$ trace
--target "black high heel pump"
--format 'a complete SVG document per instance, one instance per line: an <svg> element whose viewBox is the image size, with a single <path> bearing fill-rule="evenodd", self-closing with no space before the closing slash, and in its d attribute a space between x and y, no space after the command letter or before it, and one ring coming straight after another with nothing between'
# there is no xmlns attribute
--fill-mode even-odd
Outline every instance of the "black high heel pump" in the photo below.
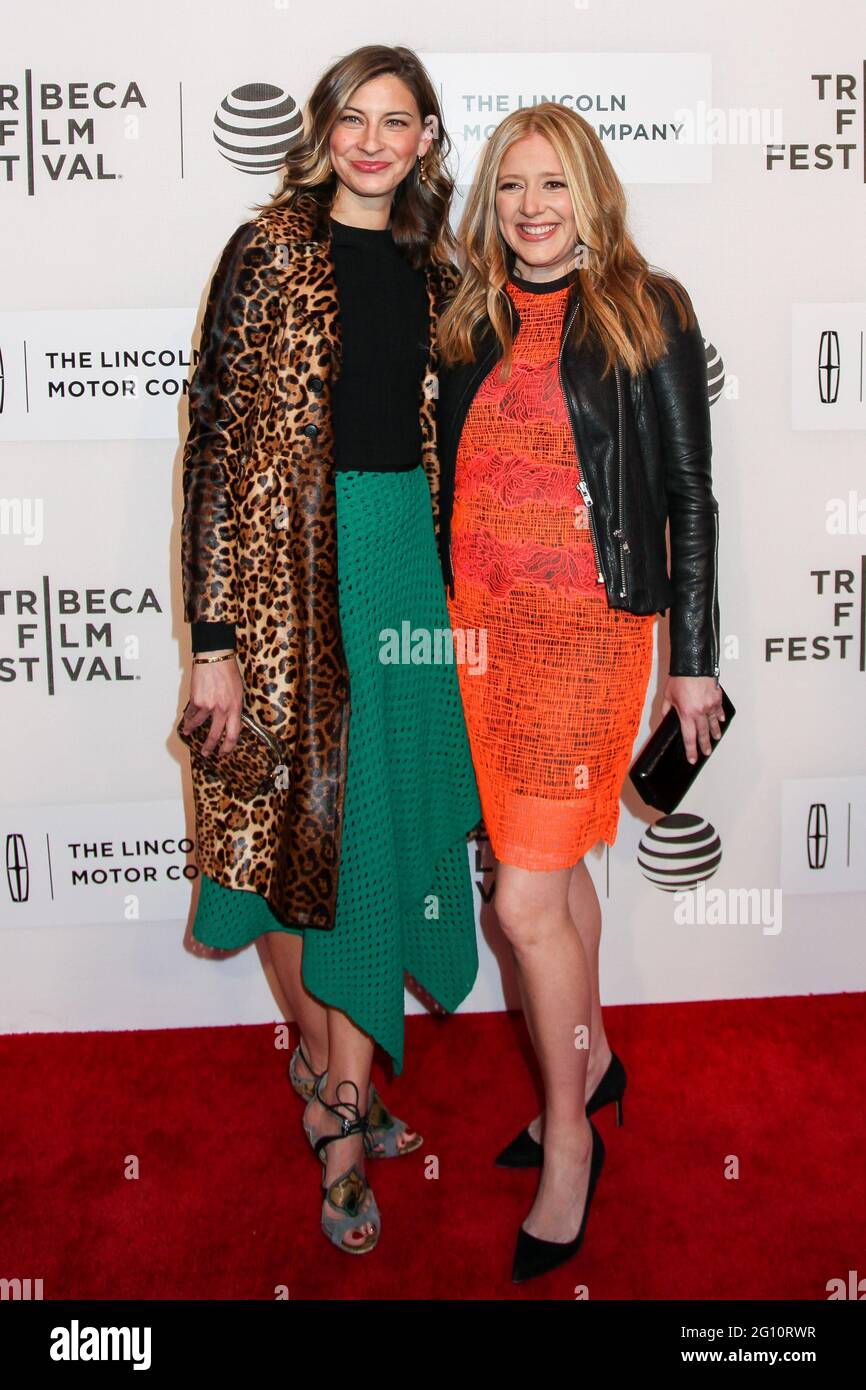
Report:
<svg viewBox="0 0 866 1390"><path fill-rule="evenodd" d="M520 1225L514 1255L512 1279L516 1283L546 1273L563 1264L577 1252L583 1240L592 1198L605 1158L605 1148L600 1135L590 1120L592 1135L592 1152L587 1193L581 1223L576 1236L569 1242L551 1242L532 1236Z"/></svg>
<svg viewBox="0 0 866 1390"><path fill-rule="evenodd" d="M617 1126L622 1126L622 1103L627 1080L624 1065L613 1051L608 1067L586 1105L586 1113L588 1117L609 1103L616 1102ZM533 1138L527 1126L495 1159L495 1165L508 1168L526 1168L541 1167L543 1163L543 1145Z"/></svg>

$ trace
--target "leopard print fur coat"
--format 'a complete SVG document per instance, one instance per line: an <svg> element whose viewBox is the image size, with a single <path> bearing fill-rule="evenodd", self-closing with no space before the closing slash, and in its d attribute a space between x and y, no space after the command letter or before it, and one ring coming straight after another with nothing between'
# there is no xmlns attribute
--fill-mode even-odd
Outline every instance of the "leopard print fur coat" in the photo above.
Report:
<svg viewBox="0 0 866 1390"><path fill-rule="evenodd" d="M234 230L224 249L209 288L197 361L188 389L190 426L183 452L182 576L185 620L234 622L237 658L244 686L244 708L280 741L288 776L267 793L246 803L223 790L213 772L191 766L199 869L226 887L260 892L277 915L290 924L328 929L334 926L346 773L350 693L339 623L331 389L341 361L341 338L327 212L297 206L266 209ZM439 473L436 444L437 328L439 314L459 281L454 266L430 263L425 270L430 310L430 349L419 398L423 465L429 482L435 534L439 537Z"/></svg>

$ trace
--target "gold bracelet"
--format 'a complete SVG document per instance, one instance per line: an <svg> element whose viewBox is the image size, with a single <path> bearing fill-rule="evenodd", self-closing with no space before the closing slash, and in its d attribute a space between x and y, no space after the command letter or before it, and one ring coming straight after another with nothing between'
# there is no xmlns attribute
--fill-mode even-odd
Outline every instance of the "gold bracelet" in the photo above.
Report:
<svg viewBox="0 0 866 1390"><path fill-rule="evenodd" d="M193 664L201 664L217 662L228 660L235 656L235 652L233 651L224 655L218 656L201 657L193 655Z"/></svg>

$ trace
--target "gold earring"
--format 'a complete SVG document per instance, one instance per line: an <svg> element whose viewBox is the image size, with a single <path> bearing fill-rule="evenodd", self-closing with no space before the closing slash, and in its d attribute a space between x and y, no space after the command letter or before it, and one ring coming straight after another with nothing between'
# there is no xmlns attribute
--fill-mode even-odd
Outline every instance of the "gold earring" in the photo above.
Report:
<svg viewBox="0 0 866 1390"><path fill-rule="evenodd" d="M425 154L418 157L419 169L419 180L421 184L426 185L429 183L429 178L427 172L425 163L426 157L426 151Z"/></svg>

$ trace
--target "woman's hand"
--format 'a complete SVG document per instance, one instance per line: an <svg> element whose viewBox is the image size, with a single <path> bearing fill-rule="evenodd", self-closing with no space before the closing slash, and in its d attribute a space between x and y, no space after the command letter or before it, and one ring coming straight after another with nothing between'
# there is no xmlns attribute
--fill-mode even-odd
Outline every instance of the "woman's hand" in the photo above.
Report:
<svg viewBox="0 0 866 1390"><path fill-rule="evenodd" d="M209 756L219 742L221 735L226 732L217 757L225 756L235 747L240 731L240 717L243 701L243 685L239 668L232 649L221 649L207 654L215 656L231 651L232 660L193 664L189 700L185 713L183 729L185 734L211 718L210 732L201 748L202 755Z"/></svg>
<svg viewBox="0 0 866 1390"><path fill-rule="evenodd" d="M688 761L694 764L697 760L697 743L706 756L712 752L711 734L717 741L721 736L720 722L726 720L722 708L721 690L713 676L669 676L666 684L661 714L663 718L673 705L676 709L680 720Z"/></svg>

